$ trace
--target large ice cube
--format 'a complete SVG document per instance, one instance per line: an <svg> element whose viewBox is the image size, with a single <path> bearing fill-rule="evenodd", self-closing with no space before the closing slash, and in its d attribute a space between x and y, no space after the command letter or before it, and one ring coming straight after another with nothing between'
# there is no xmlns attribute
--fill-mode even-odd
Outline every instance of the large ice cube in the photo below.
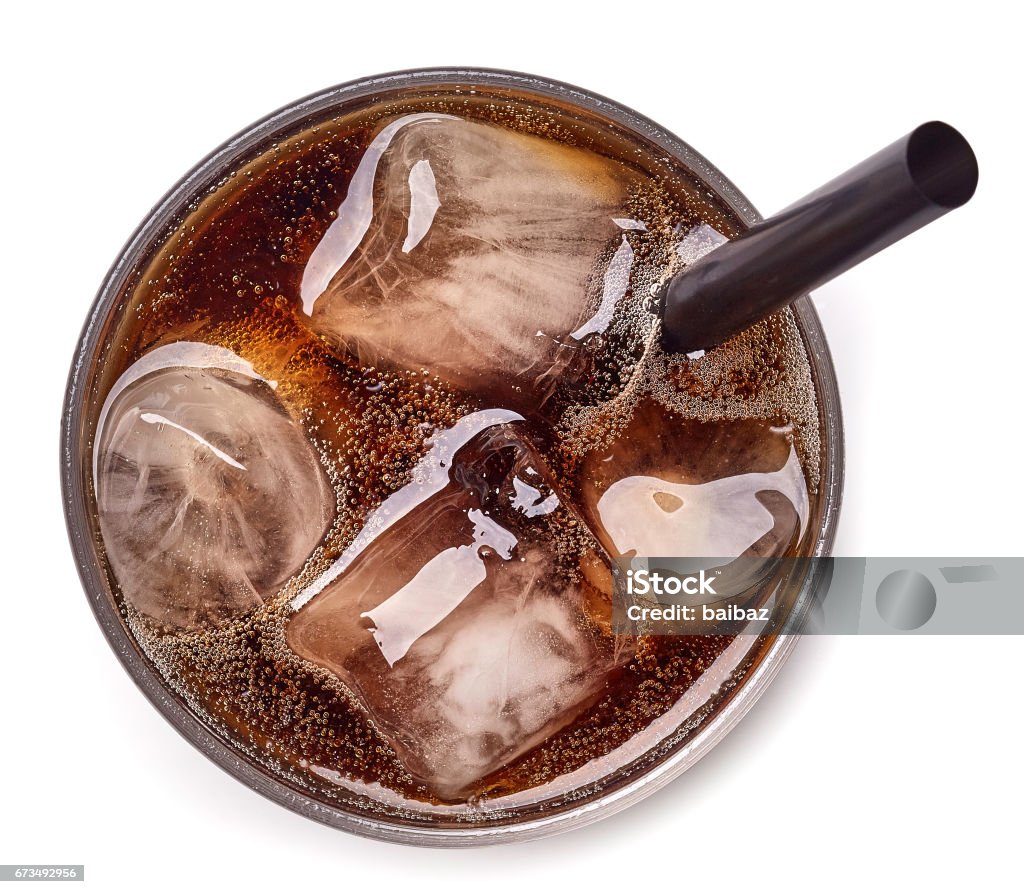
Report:
<svg viewBox="0 0 1024 894"><path fill-rule="evenodd" d="M410 484L385 501L367 524L371 535L359 538L322 581L295 601L300 608L287 627L287 641L295 652L332 671L358 696L410 772L443 798L467 794L480 779L534 746L576 717L600 692L616 660L613 637L609 635L610 594L566 571L564 558L556 555L552 537L567 516L538 456L512 424L478 412L437 437Z"/></svg>
<svg viewBox="0 0 1024 894"><path fill-rule="evenodd" d="M556 379L587 336L606 328L627 287L634 254L622 230L639 226L625 216L625 169L593 152L488 124L421 112L398 119L381 130L359 164L335 220L310 257L301 282L302 303L315 330L365 363L417 370L426 367L455 385L494 395L506 406L536 407L548 396Z"/></svg>
<svg viewBox="0 0 1024 894"><path fill-rule="evenodd" d="M792 551L806 523L808 508L807 486L793 441L793 428L756 420L705 422L682 418L648 397L640 403L630 422L607 446L590 451L581 468L581 513L611 555L649 557L734 557L742 555L779 556Z"/></svg>
<svg viewBox="0 0 1024 894"><path fill-rule="evenodd" d="M309 442L275 397L272 383L261 379L245 361L226 350L198 344L180 343L150 351L120 378L108 396L98 423L94 468L99 520L107 556L125 598L144 615L165 628L179 629L223 622L248 610L273 593L305 563L332 522L336 497Z"/></svg>

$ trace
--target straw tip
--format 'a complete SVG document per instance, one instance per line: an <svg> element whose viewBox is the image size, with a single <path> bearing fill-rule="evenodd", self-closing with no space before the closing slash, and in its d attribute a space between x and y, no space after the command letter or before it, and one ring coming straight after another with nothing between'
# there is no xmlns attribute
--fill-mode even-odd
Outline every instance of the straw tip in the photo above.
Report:
<svg viewBox="0 0 1024 894"><path fill-rule="evenodd" d="M949 209L958 208L970 200L976 189L978 178L978 163L972 147L959 131L942 121L932 121L921 125L912 131L906 145L906 159L908 171L916 186L927 199L940 207Z"/></svg>

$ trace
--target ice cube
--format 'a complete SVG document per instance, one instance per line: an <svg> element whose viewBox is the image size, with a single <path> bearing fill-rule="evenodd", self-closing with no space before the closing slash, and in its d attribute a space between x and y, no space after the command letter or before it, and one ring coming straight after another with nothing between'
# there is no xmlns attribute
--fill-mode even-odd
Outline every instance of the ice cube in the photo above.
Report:
<svg viewBox="0 0 1024 894"><path fill-rule="evenodd" d="M384 128L362 157L335 220L310 257L301 284L303 306L317 332L367 365L416 370L427 368L456 386L494 395L504 407L535 408L542 403L586 336L608 327L616 303L625 293L634 254L623 232L643 226L625 216L625 170L593 152L488 124L439 114L421 113L402 117Z"/></svg>
<svg viewBox="0 0 1024 894"><path fill-rule="evenodd" d="M180 342L151 351L126 371L112 388L99 418L94 459L94 476L100 525L107 557L126 601L166 630L219 624L254 607L273 593L304 565L331 524L335 509L335 495L310 443L273 394L275 383L260 378L248 363L225 349Z"/></svg>
<svg viewBox="0 0 1024 894"><path fill-rule="evenodd" d="M564 574L553 536L566 513L539 456L513 424L478 412L439 436L408 487L391 496L368 522L374 534L357 540L329 573L334 579L313 585L314 598L299 597L285 636L297 654L333 672L358 697L409 771L443 798L465 795L484 777L531 748L572 720L597 697L617 659L614 638L609 634L610 596L589 582L596 577Z"/></svg>
<svg viewBox="0 0 1024 894"><path fill-rule="evenodd" d="M650 398L641 401L629 424L608 445L589 453L581 468L581 513L611 556L666 557L722 557L784 555L794 547L807 521L808 499L805 480L794 444L792 427L751 420L704 422L682 418Z"/></svg>

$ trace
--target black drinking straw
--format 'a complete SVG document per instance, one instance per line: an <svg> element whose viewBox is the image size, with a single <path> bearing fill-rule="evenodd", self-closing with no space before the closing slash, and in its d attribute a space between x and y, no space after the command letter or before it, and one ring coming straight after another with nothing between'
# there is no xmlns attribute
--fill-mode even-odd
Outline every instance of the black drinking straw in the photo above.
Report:
<svg viewBox="0 0 1024 894"><path fill-rule="evenodd" d="M790 303L970 199L976 188L978 173L976 157L964 137L949 125L934 120L921 126L785 210L755 226L735 240L725 243L676 275L662 291L663 342L670 351L687 352L711 348L769 314Z"/></svg>

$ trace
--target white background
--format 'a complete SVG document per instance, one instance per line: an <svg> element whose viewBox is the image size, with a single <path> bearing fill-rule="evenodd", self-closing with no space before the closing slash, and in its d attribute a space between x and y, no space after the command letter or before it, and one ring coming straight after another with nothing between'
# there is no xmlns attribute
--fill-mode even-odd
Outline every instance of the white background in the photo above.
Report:
<svg viewBox="0 0 1024 894"><path fill-rule="evenodd" d="M688 890L734 890L774 880L800 890L917 887L1016 890L1022 785L1019 638L807 638L766 696L722 745L691 772L640 805L588 829L532 844L471 852L430 852L364 841L301 819L244 788L198 754L149 706L117 663L91 617L66 545L58 484L58 428L66 371L87 309L109 263L155 200L206 152L258 117L306 93L363 75L425 65L477 65L530 71L590 88L649 115L709 156L764 213L772 213L924 121L942 117L967 134L980 158L981 184L974 201L816 294L842 386L848 435L846 496L839 555L1020 555L1022 529L1019 426L1022 352L1020 262L1021 157L1019 27L990 3L723 3L341 2L220 5L209 1L128 5L17 3L5 12L3 50L2 277L5 401L2 447L5 584L0 626L0 862L85 862L90 890L114 892L246 884L253 890L447 890L466 883L487 891L538 890L538 884L601 891L667 884Z"/></svg>

